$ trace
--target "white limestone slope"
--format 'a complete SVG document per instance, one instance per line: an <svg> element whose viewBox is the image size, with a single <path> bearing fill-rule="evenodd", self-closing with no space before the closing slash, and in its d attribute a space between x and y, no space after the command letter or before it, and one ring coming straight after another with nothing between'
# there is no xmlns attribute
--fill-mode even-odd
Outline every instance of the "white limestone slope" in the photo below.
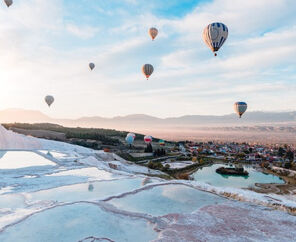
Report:
<svg viewBox="0 0 296 242"><path fill-rule="evenodd" d="M17 134L11 131L6 130L1 124L0 126L0 149L6 149L4 150L15 149L41 149L42 147L41 141L37 139L32 137L24 136L26 135Z"/></svg>
<svg viewBox="0 0 296 242"><path fill-rule="evenodd" d="M45 139L41 139L16 133L12 131L8 130L6 130L1 124L0 126L0 149L7 150L39 150L43 149L47 150L68 151L73 151L83 153L90 153L94 152L90 149L89 149L79 146L68 144L63 142L47 140Z"/></svg>

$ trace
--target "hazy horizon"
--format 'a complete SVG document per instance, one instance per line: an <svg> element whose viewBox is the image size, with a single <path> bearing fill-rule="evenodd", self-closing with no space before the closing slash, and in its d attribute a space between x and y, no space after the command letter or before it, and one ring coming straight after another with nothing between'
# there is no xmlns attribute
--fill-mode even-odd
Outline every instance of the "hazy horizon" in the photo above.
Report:
<svg viewBox="0 0 296 242"><path fill-rule="evenodd" d="M296 144L296 111L283 113L253 112L246 113L244 118L240 119L234 114L219 116L202 116L204 115L190 116L172 117L164 119L140 114L108 118L98 116L88 117L81 117L78 119L56 119L48 116L39 111L29 110L11 109L4 111L0 111L0 123L50 123L62 125L66 127L104 128L152 135L152 136L169 140L182 140L207 141L211 140L224 141L267 143Z"/></svg>
<svg viewBox="0 0 296 242"><path fill-rule="evenodd" d="M0 112L9 112L11 113L15 112L18 116L20 112L37 112L41 113L41 114L53 119L70 119L74 120L84 118L89 118L98 117L108 119L112 119L120 117L137 116L137 115L142 116L147 116L160 119L180 118L188 116L207 116L220 117L232 115L238 116L233 112L222 114L206 114L208 113L202 114L194 113L188 114L184 114L172 116L158 116L147 113L129 113L122 115L107 116L96 114L91 115L87 116L80 115L73 117L69 116L71 117L60 115L62 116L56 116L52 113L44 112L42 110L38 110L23 108L12 107L10 108L0 109ZM296 107L295 110L274 110L270 111L258 110L249 111L244 115L247 115L247 113L264 113L268 114L283 113L292 113L296 112ZM17 116L16 117L21 120L21 118L23 117ZM249 121L245 119L244 119L244 121Z"/></svg>

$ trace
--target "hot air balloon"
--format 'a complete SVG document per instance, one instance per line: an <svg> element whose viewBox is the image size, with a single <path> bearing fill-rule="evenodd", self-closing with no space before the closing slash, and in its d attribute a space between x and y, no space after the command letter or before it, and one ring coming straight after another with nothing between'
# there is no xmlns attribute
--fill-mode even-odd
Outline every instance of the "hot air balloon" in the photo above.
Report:
<svg viewBox="0 0 296 242"><path fill-rule="evenodd" d="M153 138L151 137L153 136L146 135L144 138L144 142L147 144L151 144Z"/></svg>
<svg viewBox="0 0 296 242"><path fill-rule="evenodd" d="M161 139L159 141L159 145L161 146L165 146L165 141Z"/></svg>
<svg viewBox="0 0 296 242"><path fill-rule="evenodd" d="M153 27L151 28L150 28L148 32L149 32L149 34L152 39L152 41L155 39L158 34L158 29L157 29Z"/></svg>
<svg viewBox="0 0 296 242"><path fill-rule="evenodd" d="M92 71L95 67L95 64L93 63L89 63L89 67Z"/></svg>
<svg viewBox="0 0 296 242"><path fill-rule="evenodd" d="M48 104L49 108L54 101L54 97L50 95L47 95L45 98L45 102Z"/></svg>
<svg viewBox="0 0 296 242"><path fill-rule="evenodd" d="M149 76L150 77L154 70L153 66L150 64L145 64L144 66L143 64L142 71L145 76L146 76L146 77L148 81Z"/></svg>
<svg viewBox="0 0 296 242"><path fill-rule="evenodd" d="M211 24L210 24L204 29L203 34L203 39L204 41L207 45L214 53L215 57L217 55L216 53L224 43L226 40L228 36L228 29L226 25L222 23L213 23Z"/></svg>
<svg viewBox="0 0 296 242"><path fill-rule="evenodd" d="M235 112L239 115L240 119L241 117L245 112L247 109L247 103L243 102L237 102L234 104L234 108Z"/></svg>
<svg viewBox="0 0 296 242"><path fill-rule="evenodd" d="M128 133L127 136L133 136L134 139L135 137L137 136L133 133Z"/></svg>
<svg viewBox="0 0 296 242"><path fill-rule="evenodd" d="M4 0L5 4L6 2L7 7L9 7L13 4L13 0Z"/></svg>
<svg viewBox="0 0 296 242"><path fill-rule="evenodd" d="M131 133L127 134L127 135L125 139L127 143L131 146L133 143L135 138L135 134Z"/></svg>

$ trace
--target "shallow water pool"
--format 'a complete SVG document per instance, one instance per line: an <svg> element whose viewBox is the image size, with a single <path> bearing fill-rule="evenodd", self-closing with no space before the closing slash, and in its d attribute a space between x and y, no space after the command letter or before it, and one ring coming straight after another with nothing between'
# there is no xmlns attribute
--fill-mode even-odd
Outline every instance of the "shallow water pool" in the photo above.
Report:
<svg viewBox="0 0 296 242"><path fill-rule="evenodd" d="M30 194L30 200L34 201L35 200L49 200L63 202L84 201L99 200L107 198L107 197L116 195L142 187L143 179L141 178L134 179L125 179L105 181L100 181L88 183L70 185L68 186L63 186L51 189L39 191Z"/></svg>
<svg viewBox="0 0 296 242"><path fill-rule="evenodd" d="M48 165L52 166L56 165L56 164L49 160L33 152L23 151L0 151L0 169L17 169L30 167L39 166L44 166Z"/></svg>
<svg viewBox="0 0 296 242"><path fill-rule="evenodd" d="M150 189L141 191L135 194L128 195L124 197L120 198L114 198L108 202L120 209L129 211L134 212L150 214L156 216L164 215L171 213L190 213L201 207L208 205L216 204L227 201L226 199L210 193L205 192L183 185L177 185L173 184L171 185L167 185L157 186Z"/></svg>
<svg viewBox="0 0 296 242"><path fill-rule="evenodd" d="M265 174L255 169L250 166L244 166L245 170L249 171L249 176L239 176L223 175L216 173L216 169L223 166L226 167L226 165L220 164L213 164L213 165L201 168L195 172L192 176L194 180L204 182L213 185L213 186L224 187L246 188L252 186L256 183L277 183L281 184L285 182L280 178L276 176L269 174Z"/></svg>
<svg viewBox="0 0 296 242"><path fill-rule="evenodd" d="M68 242L79 241L91 236L98 238L108 238L114 241L149 241L157 238L157 234L153 229L152 225L143 219L136 219L131 217L119 215L109 212L103 210L98 206L91 204L82 203L82 204L67 205L51 209L35 214L21 222L20 223L8 228L1 233L0 234L0 241L4 242L19 241L41 242L54 241L59 241Z"/></svg>

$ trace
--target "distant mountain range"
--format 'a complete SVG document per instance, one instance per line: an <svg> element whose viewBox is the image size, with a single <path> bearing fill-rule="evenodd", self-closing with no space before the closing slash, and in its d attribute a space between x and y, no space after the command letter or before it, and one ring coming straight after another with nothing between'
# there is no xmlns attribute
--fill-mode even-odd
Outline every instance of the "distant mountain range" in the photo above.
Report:
<svg viewBox="0 0 296 242"><path fill-rule="evenodd" d="M166 118L159 118L142 114L136 114L111 118L105 118L97 116L93 117L82 117L78 119L58 119L52 118L38 111L18 109L7 109L0 112L0 123L12 123L16 122L23 123L52 123L70 127L107 128L142 133L165 139L172 140L212 140L247 142L276 143L291 143L296 144L296 112L248 112L240 119L234 114L218 116L210 115L190 115L178 117Z"/></svg>
<svg viewBox="0 0 296 242"><path fill-rule="evenodd" d="M247 112L240 120L236 114L232 114L219 116L209 115L188 115L179 117L163 118L159 118L142 114L136 114L124 116L119 116L112 118L105 118L97 116L91 117L82 117L78 119L56 119L48 116L39 111L19 109L7 109L0 111L0 123L11 123L15 122L32 123L54 123L66 126L76 127L113 128L146 128L157 127L159 128L163 126L168 127L190 127L213 126L225 126L248 125L264 125L273 124L271 125L279 124L292 125L296 124L296 112Z"/></svg>

